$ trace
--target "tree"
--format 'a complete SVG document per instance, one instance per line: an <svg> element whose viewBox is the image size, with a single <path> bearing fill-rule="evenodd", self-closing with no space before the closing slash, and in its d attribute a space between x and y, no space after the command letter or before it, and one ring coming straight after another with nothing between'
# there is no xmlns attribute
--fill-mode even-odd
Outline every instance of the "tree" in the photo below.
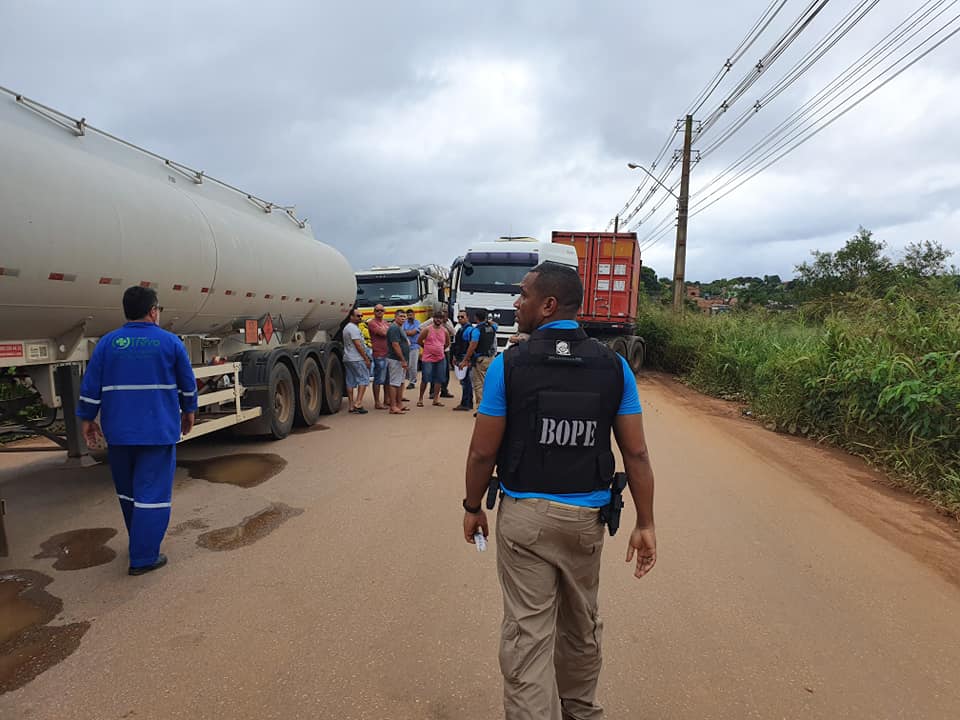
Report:
<svg viewBox="0 0 960 720"><path fill-rule="evenodd" d="M939 242L924 241L920 243L909 243L905 249L905 255L899 266L907 277L928 278L946 274L946 260L954 253L942 247Z"/></svg>
<svg viewBox="0 0 960 720"><path fill-rule="evenodd" d="M813 251L814 263L803 263L795 267L800 279L809 296L822 297L841 292L850 292L862 286L866 286L875 291L881 290L884 285L888 284L893 266L889 258L881 254L886 244L872 239L872 232L861 227L837 253Z"/></svg>
<svg viewBox="0 0 960 720"><path fill-rule="evenodd" d="M641 284L647 296L653 297L659 295L661 291L661 286L657 278L657 274L653 268L646 266L641 266L640 275Z"/></svg>

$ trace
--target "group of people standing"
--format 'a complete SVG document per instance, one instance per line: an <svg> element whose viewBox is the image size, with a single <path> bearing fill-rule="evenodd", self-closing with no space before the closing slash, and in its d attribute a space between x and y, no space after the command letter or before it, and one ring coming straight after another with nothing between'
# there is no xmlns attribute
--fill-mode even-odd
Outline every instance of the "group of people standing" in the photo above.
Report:
<svg viewBox="0 0 960 720"><path fill-rule="evenodd" d="M350 413L367 414L363 401L367 387L372 381L375 409L386 409L392 414L401 414L408 411L403 390L415 390L418 372L422 376L417 407L424 407L424 398L427 394L433 406L444 407L440 399L454 397L447 389L451 365L455 365L462 390L461 402L453 409L461 411L471 410L481 400L485 371L496 352L496 324L489 322L485 309L476 311L476 325L472 325L465 310L458 313L458 327L454 327L444 310L435 311L429 322L421 323L411 310L397 310L389 323L385 318L385 308L379 304L374 307L374 317L363 323L359 309L354 308L343 331L345 373Z"/></svg>

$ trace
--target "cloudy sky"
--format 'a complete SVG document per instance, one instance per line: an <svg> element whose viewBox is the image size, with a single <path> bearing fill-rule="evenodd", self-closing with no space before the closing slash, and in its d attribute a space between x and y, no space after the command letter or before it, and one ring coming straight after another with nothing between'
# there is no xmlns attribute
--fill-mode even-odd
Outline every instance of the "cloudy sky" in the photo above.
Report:
<svg viewBox="0 0 960 720"><path fill-rule="evenodd" d="M310 220L317 238L340 249L357 269L375 264L413 262L449 264L470 243L510 234L548 238L552 229L603 230L643 178L625 163L650 164L680 118L769 4L768 0L621 1L351 2L101 1L81 4L32 0L0 0L0 84L277 203L294 205ZM888 243L894 257L909 240L936 240L960 254L960 39L959 34L799 149L690 221L687 271L690 279L777 273L787 277L812 248L836 249L862 224ZM916 9L930 5L947 12L899 51L903 53L960 11L953 1L881 0L810 70L693 169L693 198L707 183ZM704 149L861 1L831 0L814 21L700 141ZM696 117L704 120L810 2L789 0L769 28L727 75ZM672 269L673 237L668 233L644 251L644 263L666 276ZM672 211L672 200L637 231L642 240Z"/></svg>

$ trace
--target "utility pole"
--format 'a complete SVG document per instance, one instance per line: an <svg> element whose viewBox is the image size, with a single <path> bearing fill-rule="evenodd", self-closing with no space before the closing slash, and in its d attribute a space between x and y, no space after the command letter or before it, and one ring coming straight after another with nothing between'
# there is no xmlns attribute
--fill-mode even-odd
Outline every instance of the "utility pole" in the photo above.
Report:
<svg viewBox="0 0 960 720"><path fill-rule="evenodd" d="M687 115L685 119L685 126L680 193L678 201L678 217L675 254L673 310L677 313L681 313L684 307L685 287L685 262L689 197L689 186L693 120L693 115Z"/></svg>

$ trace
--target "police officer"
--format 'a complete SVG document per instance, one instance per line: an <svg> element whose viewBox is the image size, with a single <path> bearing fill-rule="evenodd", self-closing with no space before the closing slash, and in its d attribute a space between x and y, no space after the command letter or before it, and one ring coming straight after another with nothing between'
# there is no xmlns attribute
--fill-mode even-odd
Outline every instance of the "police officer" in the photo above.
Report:
<svg viewBox="0 0 960 720"><path fill-rule="evenodd" d="M473 382L475 401L478 406L482 401L484 383L487 370L496 354L496 336L497 326L488 321L488 312L484 309L479 309L475 311L477 335L477 343L475 347L471 344L469 356L473 356Z"/></svg>
<svg viewBox="0 0 960 720"><path fill-rule="evenodd" d="M92 446L98 442L101 429L94 420L99 412L102 433L108 444L108 459L129 538L129 575L139 575L165 566L168 558L158 551L169 523L177 441L193 427L197 405L196 382L186 350L178 337L159 327L160 308L155 290L134 285L123 294L124 313L128 321L123 327L106 335L97 343L83 378L77 414L80 418L87 443Z"/></svg>
<svg viewBox="0 0 960 720"><path fill-rule="evenodd" d="M466 310L459 310L457 319L459 323L451 346L451 354L459 369L466 373L461 380L461 402L452 409L458 411L465 411L472 410L474 405L472 368L473 358L479 339L479 331L469 322Z"/></svg>
<svg viewBox="0 0 960 720"><path fill-rule="evenodd" d="M491 363L467 459L464 536L471 543L477 530L488 535L488 521L480 505L495 465L502 493L496 526L498 571L504 603L500 650L506 720L594 720L604 715L595 697L601 664L601 628L597 600L600 560L605 530L601 510L609 506L615 462L611 447L611 430L621 451L638 520L627 545L626 562L636 557L635 577L643 577L657 562L653 507L654 478L647 451L635 378L623 358L586 336L574 320L582 301L583 287L575 270L548 261L533 268L523 279L515 307L520 332L531 333L528 340L506 350Z"/></svg>

